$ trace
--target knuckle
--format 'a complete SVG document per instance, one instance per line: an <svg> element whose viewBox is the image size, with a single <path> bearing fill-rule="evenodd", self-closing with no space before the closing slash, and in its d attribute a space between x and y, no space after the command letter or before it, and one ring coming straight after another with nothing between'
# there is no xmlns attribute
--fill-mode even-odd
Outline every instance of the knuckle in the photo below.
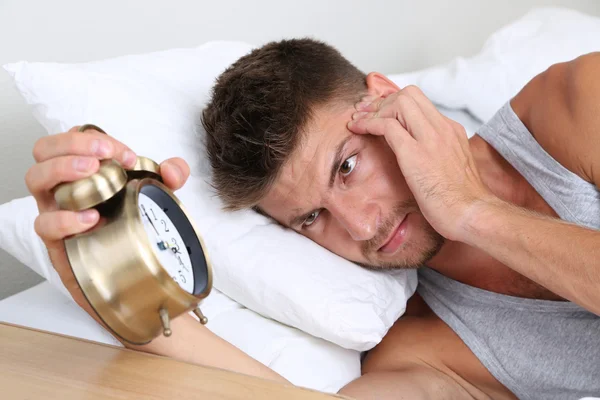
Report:
<svg viewBox="0 0 600 400"><path fill-rule="evenodd" d="M47 137L43 137L38 139L35 141L32 151L32 155L36 162L38 162L42 159L43 151L44 147L48 144L46 144Z"/></svg>
<svg viewBox="0 0 600 400"><path fill-rule="evenodd" d="M423 94L421 90L421 89L414 85L409 85L404 88L405 93L411 95L421 95Z"/></svg>
<svg viewBox="0 0 600 400"><path fill-rule="evenodd" d="M68 232L73 225L73 222L70 213L64 212L57 212L55 216L55 222L54 226L55 226L57 231L62 235L63 235Z"/></svg>
<svg viewBox="0 0 600 400"><path fill-rule="evenodd" d="M71 171L71 167L73 163L73 159L72 155L67 157L62 157L52 164L51 170L51 174L55 177L60 177L66 179Z"/></svg>
<svg viewBox="0 0 600 400"><path fill-rule="evenodd" d="M445 121L448 127L449 128L455 131L456 133L461 134L466 134L466 131L464 127L459 123L451 119L445 119Z"/></svg>
<svg viewBox="0 0 600 400"><path fill-rule="evenodd" d="M44 228L43 230L44 224L45 214L39 214L34 221L34 230L39 237L43 238L44 232Z"/></svg>
<svg viewBox="0 0 600 400"><path fill-rule="evenodd" d="M78 128L78 132L84 132L86 133L97 132L99 133L93 126L89 125L83 125ZM81 128L84 128L84 130L81 130Z"/></svg>
<svg viewBox="0 0 600 400"><path fill-rule="evenodd" d="M33 180L35 172L33 170L34 167L32 167L27 170L27 171L24 178L26 186L30 192L31 192L34 185L34 178Z"/></svg>
<svg viewBox="0 0 600 400"><path fill-rule="evenodd" d="M402 108L406 108L412 105L412 101L410 97L407 93L403 93L399 94L395 101L398 107Z"/></svg>
<svg viewBox="0 0 600 400"><path fill-rule="evenodd" d="M86 141L81 133L75 132L66 137L67 142L65 145L65 150L67 154L78 154L82 146L82 142Z"/></svg>

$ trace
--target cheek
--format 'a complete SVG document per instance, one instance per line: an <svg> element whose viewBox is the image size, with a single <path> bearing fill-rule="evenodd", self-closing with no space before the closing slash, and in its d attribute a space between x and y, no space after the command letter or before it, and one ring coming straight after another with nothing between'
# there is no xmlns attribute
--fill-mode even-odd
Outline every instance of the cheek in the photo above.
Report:
<svg viewBox="0 0 600 400"><path fill-rule="evenodd" d="M321 221L321 229L312 231L306 231L305 236L326 249L348 260L358 262L363 262L361 247L362 243L354 240L352 238L342 225L337 222L331 215L327 215L326 220Z"/></svg>

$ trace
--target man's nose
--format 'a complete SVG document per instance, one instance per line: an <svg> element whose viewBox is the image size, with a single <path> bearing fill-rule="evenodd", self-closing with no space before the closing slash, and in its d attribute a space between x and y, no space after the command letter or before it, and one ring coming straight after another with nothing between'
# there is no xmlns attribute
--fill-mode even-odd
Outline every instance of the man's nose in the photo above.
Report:
<svg viewBox="0 0 600 400"><path fill-rule="evenodd" d="M327 207L332 214L355 241L363 241L372 239L376 235L380 221L380 215L379 208L374 204L361 203L353 205L341 204L331 207Z"/></svg>

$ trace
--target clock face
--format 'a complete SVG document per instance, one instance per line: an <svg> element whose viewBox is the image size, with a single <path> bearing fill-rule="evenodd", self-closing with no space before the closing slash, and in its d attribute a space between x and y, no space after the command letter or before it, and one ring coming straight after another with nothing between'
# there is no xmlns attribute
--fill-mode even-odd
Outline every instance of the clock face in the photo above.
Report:
<svg viewBox="0 0 600 400"><path fill-rule="evenodd" d="M159 261L171 277L186 291L193 294L195 286L194 275L194 270L190 256L190 247L186 244L177 224L169 217L169 208L164 204L159 205L154 199L149 196L153 193L148 191L148 195L140 191L138 199L138 207L146 234L151 245ZM176 207L174 202L170 207ZM155 200L162 200L158 198Z"/></svg>

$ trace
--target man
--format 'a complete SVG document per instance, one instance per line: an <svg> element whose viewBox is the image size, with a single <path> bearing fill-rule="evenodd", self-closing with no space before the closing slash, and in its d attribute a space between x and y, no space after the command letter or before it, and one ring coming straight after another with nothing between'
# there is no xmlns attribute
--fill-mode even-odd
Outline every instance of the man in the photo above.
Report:
<svg viewBox="0 0 600 400"><path fill-rule="evenodd" d="M462 126L442 116L415 86L401 89L378 72L365 76L330 46L307 39L270 43L240 59L219 77L203 117L215 186L228 209L253 208L347 259L372 269L420 268L418 293L410 301L405 314L363 362L363 375L340 392L360 399L470 399L573 399L600 393L600 153L600 54L592 54L552 67L535 78L469 141ZM32 152L37 161L25 178L41 209L35 228L47 246L53 264L77 303L97 319L79 290L66 261L62 238L89 229L99 220L96 211L77 213L58 211L49 190L57 184L93 174L100 158L116 158L130 168L136 155L124 145L96 132L78 133L74 130L40 139ZM187 315L175 320L171 339L159 338L147 345L132 348L278 380L283 378L212 334ZM165 182L174 189L182 187L190 171L182 159L170 159L160 166Z"/></svg>

